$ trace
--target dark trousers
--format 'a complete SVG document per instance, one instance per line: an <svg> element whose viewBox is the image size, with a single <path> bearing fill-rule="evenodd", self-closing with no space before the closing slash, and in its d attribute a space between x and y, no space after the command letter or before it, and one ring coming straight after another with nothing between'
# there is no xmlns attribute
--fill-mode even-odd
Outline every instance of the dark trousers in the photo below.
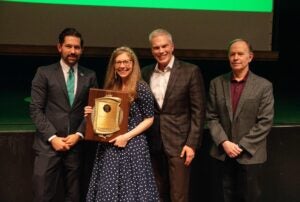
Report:
<svg viewBox="0 0 300 202"><path fill-rule="evenodd" d="M184 164L185 159L178 157L168 157L163 153L156 153L151 155L152 165L156 181L160 195L160 202L188 202L190 177L190 167L186 167Z"/></svg>
<svg viewBox="0 0 300 202"><path fill-rule="evenodd" d="M212 201L219 202L223 201L226 202L259 202L261 194L260 181L262 169L263 164L249 164L251 165L239 164L235 159L228 158L223 162L215 159L213 160L214 166L212 175L216 175L213 178L214 185L213 183L214 189L218 192L211 198L215 199Z"/></svg>
<svg viewBox="0 0 300 202"><path fill-rule="evenodd" d="M63 181L63 186L64 190L63 195L64 199L61 201L68 202L80 202L79 178L80 180L80 155L79 151L75 150L71 150L66 152L56 152L52 151L46 152L36 152L36 155L34 163L33 178L33 184L34 202L44 202L57 201L57 197L56 195L59 182Z"/></svg>

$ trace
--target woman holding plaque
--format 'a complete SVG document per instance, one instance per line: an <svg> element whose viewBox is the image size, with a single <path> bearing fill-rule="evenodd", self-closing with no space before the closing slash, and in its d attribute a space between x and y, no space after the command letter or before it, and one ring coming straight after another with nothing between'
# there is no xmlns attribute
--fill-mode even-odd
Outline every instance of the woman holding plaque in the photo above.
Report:
<svg viewBox="0 0 300 202"><path fill-rule="evenodd" d="M114 50L111 56L108 67L105 80L104 89L111 90L124 91L129 93L131 103L130 108L128 122L128 132L122 135L120 135L109 141L110 144L100 142L98 146L91 178L87 195L87 202L114 201L143 201L152 202L159 201L159 197L150 161L150 155L144 131L152 125L154 117L154 106L152 94L147 84L141 80L140 66L137 58L134 52L129 47L121 47ZM85 109L85 115L92 113L92 107L88 106Z"/></svg>

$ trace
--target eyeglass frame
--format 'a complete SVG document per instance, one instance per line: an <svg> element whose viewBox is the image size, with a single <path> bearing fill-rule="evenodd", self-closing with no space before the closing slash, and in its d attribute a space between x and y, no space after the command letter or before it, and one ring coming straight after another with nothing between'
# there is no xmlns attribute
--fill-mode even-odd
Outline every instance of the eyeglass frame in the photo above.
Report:
<svg viewBox="0 0 300 202"><path fill-rule="evenodd" d="M130 60L118 60L120 61L115 61L115 63L113 63L117 66L121 66L121 64L125 64L123 65L128 66L134 61Z"/></svg>

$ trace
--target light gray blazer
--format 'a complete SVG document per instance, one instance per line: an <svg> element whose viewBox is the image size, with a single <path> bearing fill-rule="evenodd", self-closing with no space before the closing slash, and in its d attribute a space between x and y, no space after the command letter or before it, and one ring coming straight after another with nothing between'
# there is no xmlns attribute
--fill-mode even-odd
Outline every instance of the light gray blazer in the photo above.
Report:
<svg viewBox="0 0 300 202"><path fill-rule="evenodd" d="M235 116L233 116L230 91L231 73L222 75L212 80L210 84L209 94L209 98L207 106L207 115L208 127L214 143L211 148L210 155L215 158L224 161L226 156L226 154L220 144L225 140L229 140L242 146L245 150L237 159L238 162L242 164L254 164L266 162L267 157L266 138L272 126L274 113L274 101L272 84L265 79L256 75L250 71L236 110Z"/></svg>

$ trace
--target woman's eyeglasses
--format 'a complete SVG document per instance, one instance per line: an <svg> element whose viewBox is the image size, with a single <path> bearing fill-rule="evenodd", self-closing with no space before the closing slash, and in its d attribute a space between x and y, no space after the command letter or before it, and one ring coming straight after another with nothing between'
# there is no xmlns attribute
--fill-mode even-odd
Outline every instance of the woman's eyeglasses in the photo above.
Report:
<svg viewBox="0 0 300 202"><path fill-rule="evenodd" d="M121 66L121 64L124 64L126 66L130 65L132 62L132 60L119 60L121 61L116 61L115 64L117 66Z"/></svg>

